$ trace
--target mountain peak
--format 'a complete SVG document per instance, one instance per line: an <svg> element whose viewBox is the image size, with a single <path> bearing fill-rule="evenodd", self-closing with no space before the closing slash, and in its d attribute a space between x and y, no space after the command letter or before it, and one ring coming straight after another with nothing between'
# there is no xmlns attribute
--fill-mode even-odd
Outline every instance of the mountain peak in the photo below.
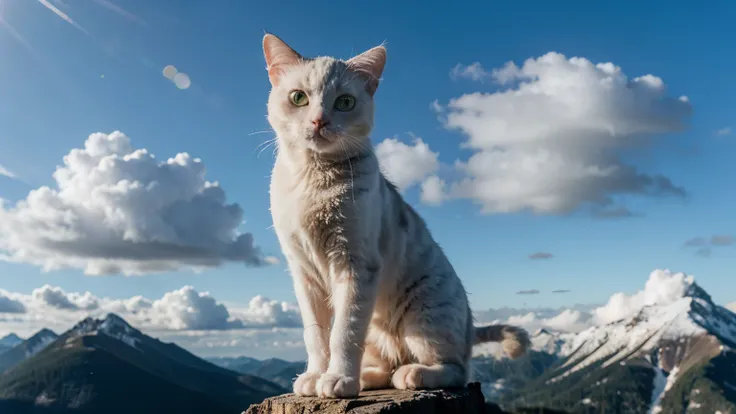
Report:
<svg viewBox="0 0 736 414"><path fill-rule="evenodd" d="M70 336L81 336L102 334L119 340L132 347L138 349L137 345L140 341L142 336L141 332L131 326L121 317L113 313L108 313L104 319L95 319L91 317L87 317L75 325L68 333Z"/></svg>
<svg viewBox="0 0 736 414"><path fill-rule="evenodd" d="M8 347L12 347L17 345L22 342L24 340L14 333L11 333L1 338L0 339L0 345Z"/></svg>

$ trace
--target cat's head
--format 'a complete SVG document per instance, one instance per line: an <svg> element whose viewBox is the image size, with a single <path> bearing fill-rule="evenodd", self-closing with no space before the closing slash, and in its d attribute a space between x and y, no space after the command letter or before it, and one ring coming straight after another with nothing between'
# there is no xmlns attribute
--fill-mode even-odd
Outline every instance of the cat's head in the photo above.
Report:
<svg viewBox="0 0 736 414"><path fill-rule="evenodd" d="M276 36L268 34L263 38L263 48L270 82L272 86L268 103L268 120L283 144L302 149L308 149L317 153L337 157L345 156L370 147L369 134L373 128L374 105L373 99L386 61L386 49L381 45L345 61L329 57L304 58Z"/></svg>

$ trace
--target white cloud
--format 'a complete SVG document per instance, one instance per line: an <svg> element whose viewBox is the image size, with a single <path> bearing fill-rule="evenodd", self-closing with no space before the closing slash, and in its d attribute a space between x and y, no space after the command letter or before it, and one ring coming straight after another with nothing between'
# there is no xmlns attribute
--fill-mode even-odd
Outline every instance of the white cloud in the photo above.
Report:
<svg viewBox="0 0 736 414"><path fill-rule="evenodd" d="M445 181L435 175L433 175L424 180L421 185L421 201L429 205L438 205L442 203L444 196Z"/></svg>
<svg viewBox="0 0 736 414"><path fill-rule="evenodd" d="M77 293L72 293L68 294L58 287L51 286L47 284L40 288L32 290L31 297L36 304L43 304L52 308L67 310L93 310L99 308L99 304L97 298L93 296L90 292L85 292L81 294Z"/></svg>
<svg viewBox="0 0 736 414"><path fill-rule="evenodd" d="M183 152L160 163L146 149L135 149L127 136L119 132L109 134L99 133L90 135L82 149L74 149L64 157L64 165L57 168L53 176L58 188L41 187L32 191L14 206L0 203L0 259L37 265L49 270L64 268L82 268L86 274L97 275L120 273L132 275L189 268L193 269L218 266L224 261L236 261L255 266L266 264L250 233L241 234L236 230L243 220L243 211L238 204L226 204L226 193L217 183L205 180L205 168L202 161Z"/></svg>
<svg viewBox="0 0 736 414"><path fill-rule="evenodd" d="M4 176L10 178L17 178L17 177L14 173L7 169L2 165L0 165L0 176Z"/></svg>
<svg viewBox="0 0 736 414"><path fill-rule="evenodd" d="M166 293L162 298L153 302L150 308L144 307L149 313L154 325L161 326L174 330L184 330L188 329L199 330L216 330L242 326L242 322L230 319L230 315L227 308L218 302L206 292L202 293L197 292L192 286L185 286L180 289Z"/></svg>
<svg viewBox="0 0 736 414"><path fill-rule="evenodd" d="M420 138L414 138L414 145L408 145L394 138L387 138L376 146L375 152L382 170L388 179L393 182L401 191L411 186L419 183L439 168L438 153L432 152L427 144Z"/></svg>
<svg viewBox="0 0 736 414"><path fill-rule="evenodd" d="M730 127L725 127L715 131L715 135L718 136L726 136L731 134L732 132L732 128Z"/></svg>
<svg viewBox="0 0 736 414"><path fill-rule="evenodd" d="M512 316L505 320L504 323L523 327L529 331L533 332L541 328L545 328L560 332L578 332L590 327L591 317L589 313L571 309L565 309L553 316L545 316L546 312L529 312L524 314Z"/></svg>
<svg viewBox="0 0 736 414"><path fill-rule="evenodd" d="M726 308L736 313L736 302L734 302L732 303L728 304L727 303Z"/></svg>
<svg viewBox="0 0 736 414"><path fill-rule="evenodd" d="M618 205L618 196L626 195L683 197L686 192L665 176L640 169L624 160L626 156L641 150L659 136L684 130L691 110L688 98L668 96L662 79L650 74L630 79L613 63L594 64L583 58L567 58L559 53L549 53L536 59L529 59L519 68L511 63L492 73L494 79L509 87L492 93L470 93L451 100L443 109L442 121L447 128L461 131L468 141L463 145L476 151L468 160L456 162L456 168L464 177L451 183L444 198L469 199L480 205L483 213L514 212L528 210L541 214L566 214L584 207L600 217L610 217L606 212L615 211L618 217L632 214L626 208ZM476 66L469 73L481 73L482 67ZM456 73L465 74L466 67Z"/></svg>
<svg viewBox="0 0 736 414"><path fill-rule="evenodd" d="M455 80L460 78L464 78L469 79L475 81L482 81L486 79L491 77L491 74L487 72L479 62L475 62L471 64L466 66L458 63L456 66L451 69L450 73L450 77Z"/></svg>
<svg viewBox="0 0 736 414"><path fill-rule="evenodd" d="M645 306L658 305L667 305L683 297L693 282L693 278L682 273L673 273L667 270L655 270L650 275L644 289L632 295L627 295L620 292L611 296L607 304L593 311L593 314L596 324L604 324L620 320L633 315Z"/></svg>
<svg viewBox="0 0 736 414"><path fill-rule="evenodd" d="M141 296L120 299L102 298L88 292L81 293L67 292L56 286L44 285L28 294L14 293L0 290L0 333L9 332L28 334L43 327L62 332L87 316L101 317L110 312L118 314L134 326L145 331L163 332L172 331L209 331L251 328L267 329L278 328L296 328L301 326L301 319L298 307L294 304L272 300L259 296L255 297L245 306L232 305L228 306L218 301L207 292L199 292L190 285L166 293L160 298L154 300Z"/></svg>
<svg viewBox="0 0 736 414"><path fill-rule="evenodd" d="M243 321L244 326L249 327L268 327L272 326L285 327L296 327L301 326L301 319L298 307L297 305L269 299L259 295L251 299L247 308L239 309L233 309L234 314Z"/></svg>

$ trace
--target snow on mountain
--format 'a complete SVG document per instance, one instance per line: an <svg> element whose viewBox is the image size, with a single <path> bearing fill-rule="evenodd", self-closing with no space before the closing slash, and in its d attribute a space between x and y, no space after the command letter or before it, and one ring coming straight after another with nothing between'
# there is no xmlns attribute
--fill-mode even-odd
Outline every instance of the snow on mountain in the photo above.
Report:
<svg viewBox="0 0 736 414"><path fill-rule="evenodd" d="M25 346L25 354L26 358L33 356L40 352L47 347L47 346L58 338L58 335L51 331L47 329L43 329L33 336L26 341Z"/></svg>
<svg viewBox="0 0 736 414"><path fill-rule="evenodd" d="M0 339L0 346L10 348L15 346L23 342L23 339L19 337L14 333L11 333L1 338Z"/></svg>
<svg viewBox="0 0 736 414"><path fill-rule="evenodd" d="M138 350L138 344L141 340L141 332L130 326L125 320L110 312L104 319L94 319L89 317L76 324L66 335L68 336L66 340L69 341L76 337L97 335L102 334L116 339Z"/></svg>

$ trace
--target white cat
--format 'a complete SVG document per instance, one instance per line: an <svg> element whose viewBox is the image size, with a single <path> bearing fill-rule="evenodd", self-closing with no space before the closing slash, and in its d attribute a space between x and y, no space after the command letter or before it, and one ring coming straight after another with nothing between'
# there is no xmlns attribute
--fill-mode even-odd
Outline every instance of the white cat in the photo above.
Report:
<svg viewBox="0 0 736 414"><path fill-rule="evenodd" d="M317 395L323 397L355 397L361 389L382 388L414 389L464 386L468 378L472 344L498 340L513 359L525 353L529 340L524 330L506 324L475 328L465 291L451 264L430 234L424 221L383 176L369 140L374 114L374 96L387 58L384 46L375 47L345 62L331 57L304 58L276 36L266 35L262 42L272 89L268 101L268 120L277 134L278 154L272 174L270 193L274 226L292 275L304 326L304 339L308 355L308 368L293 384L297 395Z"/></svg>

